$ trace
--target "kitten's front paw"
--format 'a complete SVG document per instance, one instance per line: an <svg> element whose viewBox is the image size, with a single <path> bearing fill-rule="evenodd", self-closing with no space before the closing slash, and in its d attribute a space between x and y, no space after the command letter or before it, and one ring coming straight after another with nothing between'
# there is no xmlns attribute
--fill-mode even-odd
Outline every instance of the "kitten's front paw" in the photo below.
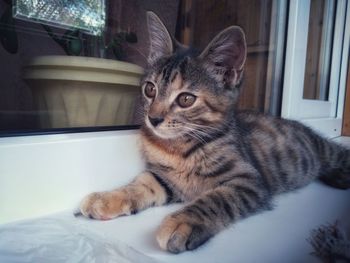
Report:
<svg viewBox="0 0 350 263"><path fill-rule="evenodd" d="M131 212L131 203L128 199L125 193L121 191L111 191L113 192L108 192L92 193L85 197L81 203L80 208L81 213L85 216L90 218L102 220L108 220L117 217L121 215L129 215Z"/></svg>
<svg viewBox="0 0 350 263"><path fill-rule="evenodd" d="M209 230L206 226L200 223L196 223L190 222L184 214L184 216L180 215L166 217L159 228L157 234L157 239L158 243L162 249L167 250L173 253L178 253L182 252L186 250L192 250L198 247L207 241L212 235Z"/></svg>

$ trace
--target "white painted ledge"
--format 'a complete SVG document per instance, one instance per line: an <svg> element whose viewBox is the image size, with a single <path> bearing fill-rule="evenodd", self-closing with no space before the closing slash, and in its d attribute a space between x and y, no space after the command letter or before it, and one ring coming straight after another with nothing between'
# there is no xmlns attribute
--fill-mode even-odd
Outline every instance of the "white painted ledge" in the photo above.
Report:
<svg viewBox="0 0 350 263"><path fill-rule="evenodd" d="M264 212L243 220L223 231L198 250L177 255L161 251L155 240L155 232L164 216L182 206L178 205L152 208L130 217L123 217L109 221L99 221L73 217L72 211L78 204L82 197L91 192L111 189L125 184L143 169L143 162L138 152L137 141L137 131L105 132L5 138L0 138L0 231L8 226L4 222L11 222L21 219L26 219L26 224L32 222L29 218L38 217L71 220L72 226L79 224L117 245L122 242L143 254L163 262L198 262L205 263L218 262L222 263L243 262L320 262L309 254L313 250L307 240L311 230L321 225L339 220L346 228L350 230L350 212L349 208L350 190L345 191L334 189L317 182L295 192L276 197L276 207L271 211Z"/></svg>
<svg viewBox="0 0 350 263"><path fill-rule="evenodd" d="M41 216L77 206L83 196L93 191L107 190L125 184L137 175L144 167L138 151L137 140L137 131L132 131L115 131L87 133L31 136L0 138L0 223L36 216Z"/></svg>
<svg viewBox="0 0 350 263"><path fill-rule="evenodd" d="M339 143L342 144L347 147L350 148L350 137L342 136L334 138L334 142L335 141Z"/></svg>

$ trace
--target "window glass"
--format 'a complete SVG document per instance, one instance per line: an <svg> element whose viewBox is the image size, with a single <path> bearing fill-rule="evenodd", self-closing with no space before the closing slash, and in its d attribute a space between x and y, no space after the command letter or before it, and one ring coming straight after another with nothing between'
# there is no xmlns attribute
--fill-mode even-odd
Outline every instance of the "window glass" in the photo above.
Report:
<svg viewBox="0 0 350 263"><path fill-rule="evenodd" d="M96 35L100 35L105 27L105 1L103 0L66 1L46 0L38 0L34 1L30 0L14 0L12 11L15 18L31 21L36 21L43 24L56 26L57 27L72 28Z"/></svg>
<svg viewBox="0 0 350 263"><path fill-rule="evenodd" d="M235 0L231 1L217 0L118 0L87 0L63 1L41 0L36 1L16 0L0 0L0 134L25 131L72 131L76 128L110 129L132 127L141 123L142 115L140 96L139 80L142 75L148 53L148 35L146 25L146 10L156 12L167 27L170 33L183 43L201 49L221 30L231 25L239 25L245 30L248 47L248 54L239 108L243 109L250 108L266 113L275 107L274 114L278 114L281 75L279 69L282 69L284 31L279 29L284 25L286 16L283 10L286 1L268 0ZM41 11L27 4L34 3L42 3Z"/></svg>

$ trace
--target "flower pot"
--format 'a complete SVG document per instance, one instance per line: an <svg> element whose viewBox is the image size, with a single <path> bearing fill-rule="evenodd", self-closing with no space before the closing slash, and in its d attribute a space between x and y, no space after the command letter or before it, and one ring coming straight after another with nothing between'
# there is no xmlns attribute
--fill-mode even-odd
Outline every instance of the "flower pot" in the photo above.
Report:
<svg viewBox="0 0 350 263"><path fill-rule="evenodd" d="M135 103L139 93L139 82L144 70L136 65L124 62L97 58L66 56L43 56L34 58L24 69L23 77L30 87L33 93L33 98L39 114L41 127L46 128L78 127L95 126L127 125L131 124L135 107Z"/></svg>

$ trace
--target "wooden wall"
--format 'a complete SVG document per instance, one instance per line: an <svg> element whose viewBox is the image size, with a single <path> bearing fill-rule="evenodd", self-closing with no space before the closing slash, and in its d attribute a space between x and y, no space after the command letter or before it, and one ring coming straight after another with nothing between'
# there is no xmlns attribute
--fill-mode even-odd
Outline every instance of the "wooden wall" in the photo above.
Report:
<svg viewBox="0 0 350 263"><path fill-rule="evenodd" d="M245 69L244 80L242 86L242 91L238 107L246 109L254 109L265 112L266 84L268 61L268 53L271 48L269 45L271 17L272 0L261 1L259 0L237 0L233 1L227 0L218 0L214 1L208 0L183 0L181 4L182 20L182 30L177 34L181 42L188 45L192 45L197 48L202 49L207 45L216 34L225 28L232 25L238 25L242 27L245 32L248 48L248 54Z"/></svg>
<svg viewBox="0 0 350 263"><path fill-rule="evenodd" d="M348 69L347 79L346 90L346 96L344 110L343 120L343 124L342 135L345 136L350 136L350 60L349 58Z"/></svg>
<svg viewBox="0 0 350 263"><path fill-rule="evenodd" d="M306 63L304 83L303 98L306 99L320 99L320 80L321 74L319 65L320 61L320 57L322 38L323 26L324 20L323 22L324 5L325 5L324 1L312 0L311 3L309 29L307 47Z"/></svg>

